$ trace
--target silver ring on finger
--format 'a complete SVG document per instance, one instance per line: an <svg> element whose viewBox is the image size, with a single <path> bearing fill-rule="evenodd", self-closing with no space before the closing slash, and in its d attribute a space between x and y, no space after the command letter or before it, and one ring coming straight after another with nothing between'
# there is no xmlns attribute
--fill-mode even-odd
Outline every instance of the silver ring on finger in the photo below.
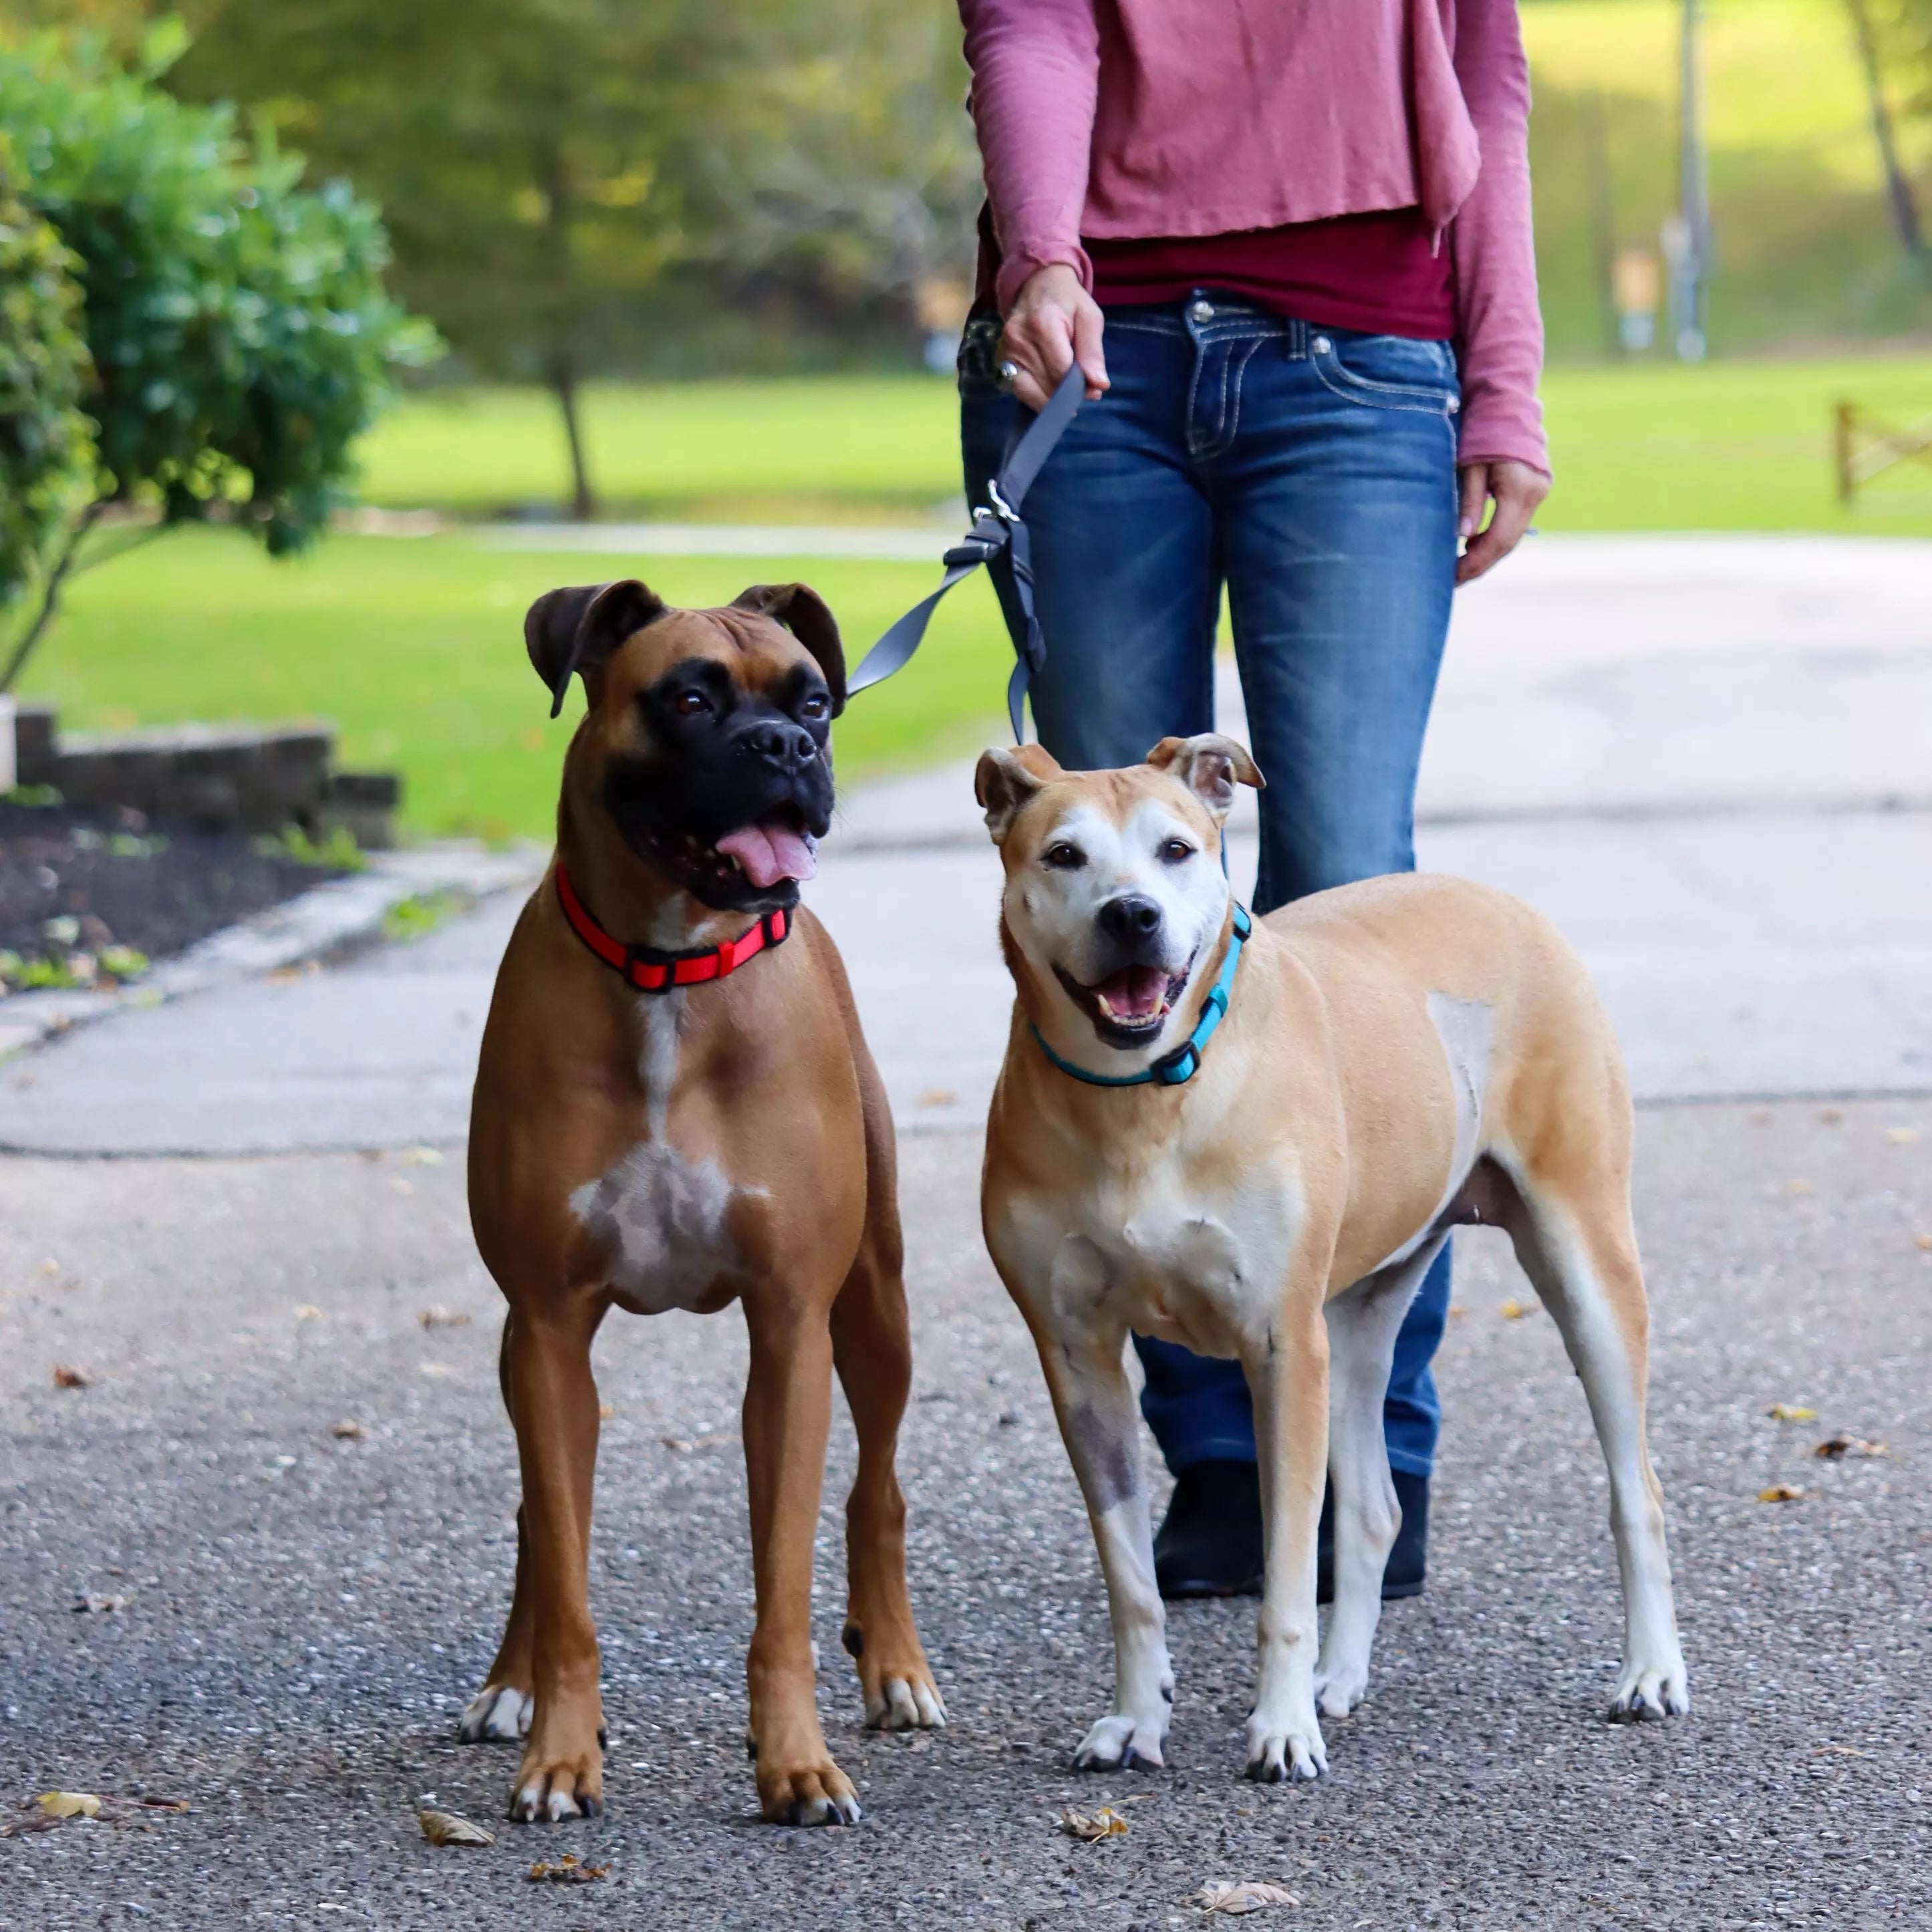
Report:
<svg viewBox="0 0 1932 1932"><path fill-rule="evenodd" d="M1004 360L999 363L996 372L1000 382L1004 386L1010 388L1021 373L1019 366L1012 360Z"/></svg>

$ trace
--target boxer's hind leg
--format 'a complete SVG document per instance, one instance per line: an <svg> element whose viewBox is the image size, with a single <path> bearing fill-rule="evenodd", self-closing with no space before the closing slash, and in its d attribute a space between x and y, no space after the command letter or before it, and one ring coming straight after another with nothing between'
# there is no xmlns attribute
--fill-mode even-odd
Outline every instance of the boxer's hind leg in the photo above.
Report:
<svg viewBox="0 0 1932 1932"><path fill-rule="evenodd" d="M598 1643L588 1605L588 1558L599 1413L590 1348L607 1306L600 1298L573 1294L557 1307L518 1309L505 1336L505 1371L522 1476L532 1710L524 1755L511 1798L511 1816L524 1822L596 1816L602 1810L602 1725Z"/></svg>
<svg viewBox="0 0 1932 1932"><path fill-rule="evenodd" d="M1370 1276L1327 1304L1325 1315L1329 1344L1329 1465L1334 1510L1334 1606L1316 1666L1316 1691L1319 1712L1328 1717L1345 1717L1363 1700L1380 1611L1383 1574L1402 1520L1388 1460L1383 1412L1397 1334L1424 1276L1448 1238L1446 1233L1428 1241L1408 1259Z"/></svg>
<svg viewBox="0 0 1932 1932"><path fill-rule="evenodd" d="M1612 1157L1618 1143L1606 1136L1610 1155L1573 1156L1567 1168L1512 1172L1520 1201L1508 1218L1519 1260L1556 1321L1585 1391L1608 1470L1612 1522L1624 1595L1624 1633L1622 1666L1609 1714L1614 1718L1665 1718L1689 1710L1686 1670L1676 1628L1661 1492L1649 1460L1645 1431L1648 1308L1628 1204L1628 1163Z"/></svg>
<svg viewBox="0 0 1932 1932"><path fill-rule="evenodd" d="M762 1813L767 1822L802 1825L856 1824L860 1814L853 1786L830 1755L818 1714L811 1621L813 1557L830 1425L833 1352L825 1301L777 1282L744 1298L752 1350L742 1421L749 1496L756 1616L747 1662L750 1745Z"/></svg>
<svg viewBox="0 0 1932 1932"><path fill-rule="evenodd" d="M944 1726L946 1712L918 1634L906 1580L905 1504L895 1469L897 1436L910 1390L912 1360L890 1123L882 1090L867 1096L868 1213L859 1252L831 1311L830 1327L835 1362L859 1439L858 1467L847 1502L848 1612L842 1640L858 1670L868 1724L897 1730Z"/></svg>
<svg viewBox="0 0 1932 1932"><path fill-rule="evenodd" d="M532 1602L529 1538L526 1511L520 1502L517 1514L518 1544L512 1606L498 1652L482 1688L466 1706L459 1721L458 1742L516 1741L527 1735L533 1708L532 1647ZM507 1411L510 1407L508 1369L509 1334L514 1315L507 1315L500 1352L500 1385Z"/></svg>

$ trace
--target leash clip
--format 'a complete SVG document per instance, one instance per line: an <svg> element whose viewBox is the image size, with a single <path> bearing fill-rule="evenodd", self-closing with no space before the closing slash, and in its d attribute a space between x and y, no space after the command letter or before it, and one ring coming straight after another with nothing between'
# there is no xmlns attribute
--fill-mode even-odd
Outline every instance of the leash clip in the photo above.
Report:
<svg viewBox="0 0 1932 1932"><path fill-rule="evenodd" d="M986 493L991 509L1009 527L1021 521L1019 512L1007 502L999 487L998 477L988 478L986 483Z"/></svg>

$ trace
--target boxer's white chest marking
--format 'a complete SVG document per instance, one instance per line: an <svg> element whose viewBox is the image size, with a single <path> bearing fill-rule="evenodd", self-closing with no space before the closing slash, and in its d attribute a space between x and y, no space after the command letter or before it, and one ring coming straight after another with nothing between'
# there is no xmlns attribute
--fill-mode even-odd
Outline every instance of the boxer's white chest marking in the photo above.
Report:
<svg viewBox="0 0 1932 1932"><path fill-rule="evenodd" d="M732 1204L744 1192L714 1162L690 1161L670 1142L668 1118L687 994L676 991L640 998L639 1072L646 1100L647 1136L599 1178L579 1187L570 1197L572 1210L606 1254L610 1282L642 1312L694 1308L722 1276L737 1271L740 1260L729 1228Z"/></svg>
<svg viewBox="0 0 1932 1932"><path fill-rule="evenodd" d="M1448 1179L1435 1210L1414 1235L1385 1258L1374 1273L1408 1258L1430 1238L1468 1179L1480 1152L1480 1136L1495 1034L1495 1010L1488 1002L1460 999L1432 990L1426 996L1427 1009L1447 1058L1455 1108L1455 1137Z"/></svg>

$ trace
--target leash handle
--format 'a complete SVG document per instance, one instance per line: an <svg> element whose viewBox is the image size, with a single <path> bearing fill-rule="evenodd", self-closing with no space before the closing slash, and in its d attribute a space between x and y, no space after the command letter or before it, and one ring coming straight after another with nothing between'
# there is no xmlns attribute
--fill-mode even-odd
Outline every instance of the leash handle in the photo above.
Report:
<svg viewBox="0 0 1932 1932"><path fill-rule="evenodd" d="M942 558L946 574L937 589L893 622L872 646L847 680L848 698L886 680L904 668L918 651L939 601L975 570L1004 554L1010 559L1015 591L1025 626L1008 686L1009 713L1016 742L1024 742L1024 698L1031 680L1045 663L1045 641L1036 610L1028 536L1021 513L1027 494L1072 420L1084 396L1084 376L1077 362L1070 367L1046 404L1009 451L988 489L988 506L975 511L971 530Z"/></svg>

